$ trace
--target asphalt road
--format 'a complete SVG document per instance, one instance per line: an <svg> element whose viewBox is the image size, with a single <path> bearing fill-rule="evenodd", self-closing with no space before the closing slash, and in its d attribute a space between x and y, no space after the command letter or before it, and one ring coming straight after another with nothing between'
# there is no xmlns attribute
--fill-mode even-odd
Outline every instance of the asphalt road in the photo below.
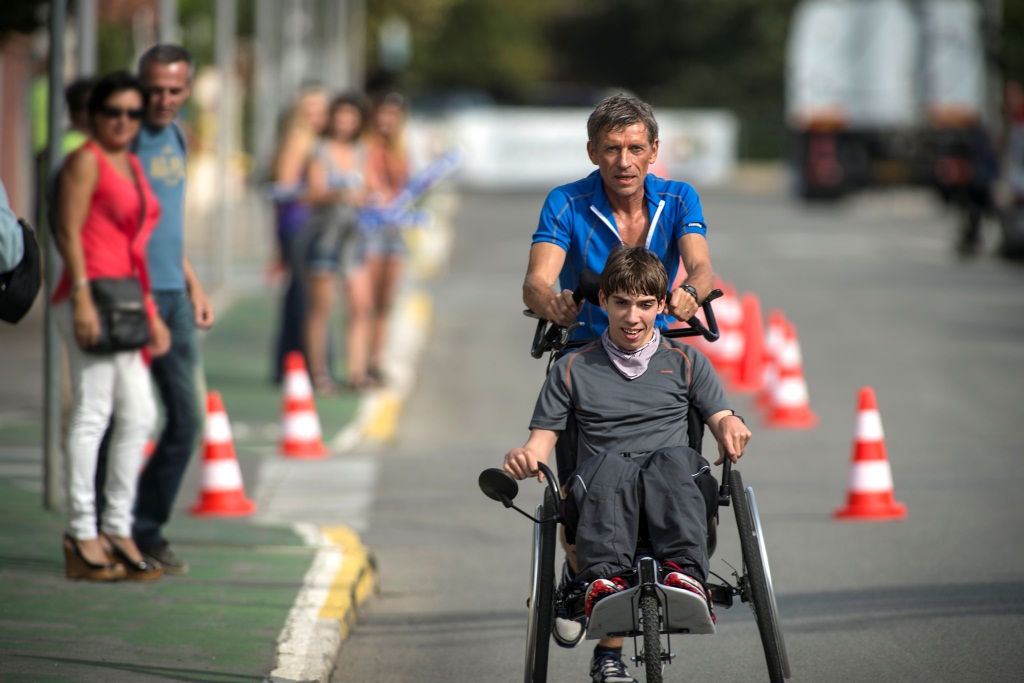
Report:
<svg viewBox="0 0 1024 683"><path fill-rule="evenodd" d="M757 493L795 681L1018 682L1024 670L1024 509L1021 428L1024 418L1024 269L986 256L964 263L951 256L952 218L926 196L904 193L862 198L831 208L805 209L780 196L709 190L703 196L716 272L737 288L758 293L763 309L779 308L797 325L813 409L821 425L812 431L764 430L745 397L736 397L737 408L751 418L755 438L739 469ZM379 454L380 474L362 538L378 555L383 589L342 649L332 681L521 681L531 525L521 517L484 498L475 484L480 469L498 465L505 450L522 442L545 365L527 355L534 325L522 316L519 289L541 195L469 195L455 217L457 236L448 275L434 283L435 327L396 445ZM905 521L836 523L831 513L845 502L857 398L861 385L876 389L898 498L909 509ZM753 618L744 605L720 611L718 635L673 638L676 659L665 680L714 680L724 683L768 680ZM586 680L590 643L571 651L552 647L550 681ZM734 522L725 515L711 569L726 575L740 560ZM519 499L532 507L541 489L527 482Z"/></svg>

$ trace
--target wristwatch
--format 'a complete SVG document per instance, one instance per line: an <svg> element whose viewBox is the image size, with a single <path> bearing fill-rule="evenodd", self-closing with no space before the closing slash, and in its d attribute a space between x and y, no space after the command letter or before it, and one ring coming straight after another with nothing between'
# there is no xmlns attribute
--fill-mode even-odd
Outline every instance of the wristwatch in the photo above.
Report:
<svg viewBox="0 0 1024 683"><path fill-rule="evenodd" d="M679 287L684 291L685 291L691 295L698 306L700 305L700 300L697 291L692 285L684 284Z"/></svg>

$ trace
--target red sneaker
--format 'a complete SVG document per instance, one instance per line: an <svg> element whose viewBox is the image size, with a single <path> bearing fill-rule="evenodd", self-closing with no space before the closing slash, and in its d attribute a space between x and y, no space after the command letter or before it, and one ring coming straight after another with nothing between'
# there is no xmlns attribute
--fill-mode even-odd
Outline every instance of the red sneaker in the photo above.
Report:
<svg viewBox="0 0 1024 683"><path fill-rule="evenodd" d="M667 562L662 567L665 574L662 583L667 586L690 591L703 598L707 604L710 615L713 623L716 621L711 594L701 583L698 579L682 571L675 563Z"/></svg>
<svg viewBox="0 0 1024 683"><path fill-rule="evenodd" d="M621 577L612 577L607 579L598 579L591 583L587 590L585 601L585 612L589 619L594 605L598 600L627 588L626 582Z"/></svg>

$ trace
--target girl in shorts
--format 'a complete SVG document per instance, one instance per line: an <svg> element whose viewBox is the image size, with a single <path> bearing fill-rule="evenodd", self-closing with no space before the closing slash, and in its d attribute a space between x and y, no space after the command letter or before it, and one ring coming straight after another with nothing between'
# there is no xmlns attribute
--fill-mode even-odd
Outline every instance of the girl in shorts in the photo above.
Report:
<svg viewBox="0 0 1024 683"><path fill-rule="evenodd" d="M325 135L314 148L307 172L308 189L305 198L314 209L308 227L306 254L307 289L309 298L304 328L308 363L314 389L319 394L333 394L338 390L328 365L327 354L330 320L334 308L339 280L343 282L347 308L346 350L348 365L348 386L356 391L368 387L369 381L367 366L371 300L369 275L364 263L364 246L357 227L358 209L366 203L370 193L366 174L367 150L359 141L364 121L361 98L354 95L341 95L331 103Z"/></svg>

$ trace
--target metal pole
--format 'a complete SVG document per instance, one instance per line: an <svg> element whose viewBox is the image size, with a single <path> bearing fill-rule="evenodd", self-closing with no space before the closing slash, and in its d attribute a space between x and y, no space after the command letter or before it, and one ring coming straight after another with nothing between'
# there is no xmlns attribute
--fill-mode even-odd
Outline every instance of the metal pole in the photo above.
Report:
<svg viewBox="0 0 1024 683"><path fill-rule="evenodd" d="M359 89L365 88L365 56L366 34L366 0L349 0L349 33L348 59L350 70L349 76L352 87Z"/></svg>
<svg viewBox="0 0 1024 683"><path fill-rule="evenodd" d="M222 287L228 283L231 259L232 213L232 197L228 197L230 192L229 175L235 126L234 111L234 80L235 34L237 19L237 0L219 0L216 4L216 33L215 56L220 84L217 106L218 111L216 157L216 176L218 204L216 264L217 281Z"/></svg>
<svg viewBox="0 0 1024 683"><path fill-rule="evenodd" d="M49 230L42 233L41 250L45 261L44 374L43 462L44 506L49 509L57 509L62 499L60 492L60 465L61 461L60 434L61 425L60 404L60 350L55 323L47 294L53 291L56 284L59 263L55 253L53 234L54 230L51 219ZM48 93L48 130L47 167L52 175L59 168L62 160L63 106L64 33L67 20L67 0L52 0L50 4L49 86ZM40 207L41 212L47 207Z"/></svg>
<svg viewBox="0 0 1024 683"><path fill-rule="evenodd" d="M277 78L279 60L274 56L280 54L275 49L275 37L280 32L280 22L275 20L275 3L271 0L257 0L255 11L255 27L256 39L254 47L255 71L255 84L252 139L251 144L257 167L264 171L262 180L265 180L275 137L277 109L273 95Z"/></svg>
<svg viewBox="0 0 1024 683"><path fill-rule="evenodd" d="M163 43L175 43L179 42L178 31L178 0L159 0L158 7L157 30L158 42Z"/></svg>
<svg viewBox="0 0 1024 683"><path fill-rule="evenodd" d="M323 40L324 62L324 82L330 91L335 92L352 88L351 71L348 49L349 45L348 30L349 0L337 0L333 2L328 2L325 7Z"/></svg>
<svg viewBox="0 0 1024 683"><path fill-rule="evenodd" d="M97 75L97 0L77 0L77 23L78 27L77 44L77 75L80 77Z"/></svg>

